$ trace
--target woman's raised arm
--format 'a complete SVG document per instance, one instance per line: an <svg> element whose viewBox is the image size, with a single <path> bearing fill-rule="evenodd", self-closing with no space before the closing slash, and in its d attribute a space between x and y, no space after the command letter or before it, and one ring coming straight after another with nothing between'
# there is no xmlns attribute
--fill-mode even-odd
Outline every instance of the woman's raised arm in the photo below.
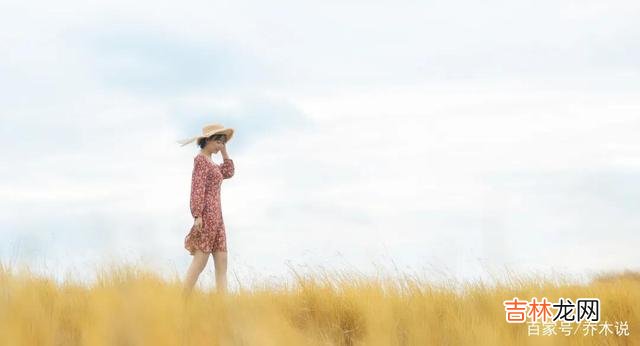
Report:
<svg viewBox="0 0 640 346"><path fill-rule="evenodd" d="M234 164L232 159L228 158L224 158L223 162L220 166L222 174L224 179L231 178L234 174Z"/></svg>

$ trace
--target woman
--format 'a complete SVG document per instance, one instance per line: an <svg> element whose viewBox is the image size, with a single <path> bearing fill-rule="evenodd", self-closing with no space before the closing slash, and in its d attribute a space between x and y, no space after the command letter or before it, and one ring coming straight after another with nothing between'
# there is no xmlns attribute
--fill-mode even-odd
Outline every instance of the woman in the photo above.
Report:
<svg viewBox="0 0 640 346"><path fill-rule="evenodd" d="M231 178L234 174L234 162L229 158L226 148L226 143L232 138L234 130L218 124L204 126L202 135L179 141L183 146L195 140L200 148L200 152L194 157L194 163L191 184L190 205L191 213L194 218L194 223L184 240L184 247L194 257L186 275L183 292L183 296L189 296L200 274L207 264L210 252L213 256L215 265L216 287L217 292L227 292L227 255L226 232L221 211L220 190L223 179ZM212 161L211 156L219 152L223 155L223 164L217 164Z"/></svg>

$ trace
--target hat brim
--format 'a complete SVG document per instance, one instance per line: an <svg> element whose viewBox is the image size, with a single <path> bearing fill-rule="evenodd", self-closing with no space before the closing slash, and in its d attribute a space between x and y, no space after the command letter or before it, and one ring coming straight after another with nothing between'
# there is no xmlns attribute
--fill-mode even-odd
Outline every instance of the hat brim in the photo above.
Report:
<svg viewBox="0 0 640 346"><path fill-rule="evenodd" d="M227 138L226 142L227 142L233 137L234 133L235 132L233 128L222 128L224 129L220 129L214 130L205 134L195 136L190 138L179 140L176 142L182 145L180 146L184 146L201 138L209 137L216 134L225 134Z"/></svg>
<svg viewBox="0 0 640 346"><path fill-rule="evenodd" d="M209 137L216 134L222 134L226 135L227 139L227 142L232 138L234 133L234 129L232 128L223 128L225 129L221 129L213 131L204 135L199 136L199 138L208 137Z"/></svg>

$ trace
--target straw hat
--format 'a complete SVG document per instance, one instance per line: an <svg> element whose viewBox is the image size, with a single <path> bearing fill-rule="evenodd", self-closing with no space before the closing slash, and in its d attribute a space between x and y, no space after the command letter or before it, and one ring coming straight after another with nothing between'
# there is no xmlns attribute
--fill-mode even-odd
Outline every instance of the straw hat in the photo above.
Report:
<svg viewBox="0 0 640 346"><path fill-rule="evenodd" d="M207 137L211 136L215 134L226 134L227 143L231 139L234 133L234 128L226 128L220 124L207 124L202 129L202 134L193 137L182 139L177 141L182 147L186 145L201 138Z"/></svg>

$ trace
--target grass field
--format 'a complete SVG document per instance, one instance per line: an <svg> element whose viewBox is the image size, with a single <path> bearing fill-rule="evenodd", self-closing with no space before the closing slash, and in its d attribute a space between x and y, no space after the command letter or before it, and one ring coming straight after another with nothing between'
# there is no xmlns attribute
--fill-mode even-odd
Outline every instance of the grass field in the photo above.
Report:
<svg viewBox="0 0 640 346"><path fill-rule="evenodd" d="M256 285L223 295L198 289L186 302L181 297L181 278L165 280L152 271L124 265L101 269L94 284L84 286L72 281L57 283L50 278L34 275L31 271L0 265L0 344L6 345L389 345L640 345L640 273L630 272L602 275L585 284L578 284L555 278L536 277L518 278L510 275L492 284L471 282L460 285L434 284L407 274L402 280L342 273L300 274L294 271L295 284L279 285ZM567 336L557 326L553 335L530 335L527 323L506 323L504 302L516 296L527 301L533 297L546 297L554 303L561 297L573 299L591 297L600 298L600 322L627 321L629 335L619 335L613 325L609 335L603 335L599 326L594 335L584 335L583 328L573 323L575 333Z"/></svg>

